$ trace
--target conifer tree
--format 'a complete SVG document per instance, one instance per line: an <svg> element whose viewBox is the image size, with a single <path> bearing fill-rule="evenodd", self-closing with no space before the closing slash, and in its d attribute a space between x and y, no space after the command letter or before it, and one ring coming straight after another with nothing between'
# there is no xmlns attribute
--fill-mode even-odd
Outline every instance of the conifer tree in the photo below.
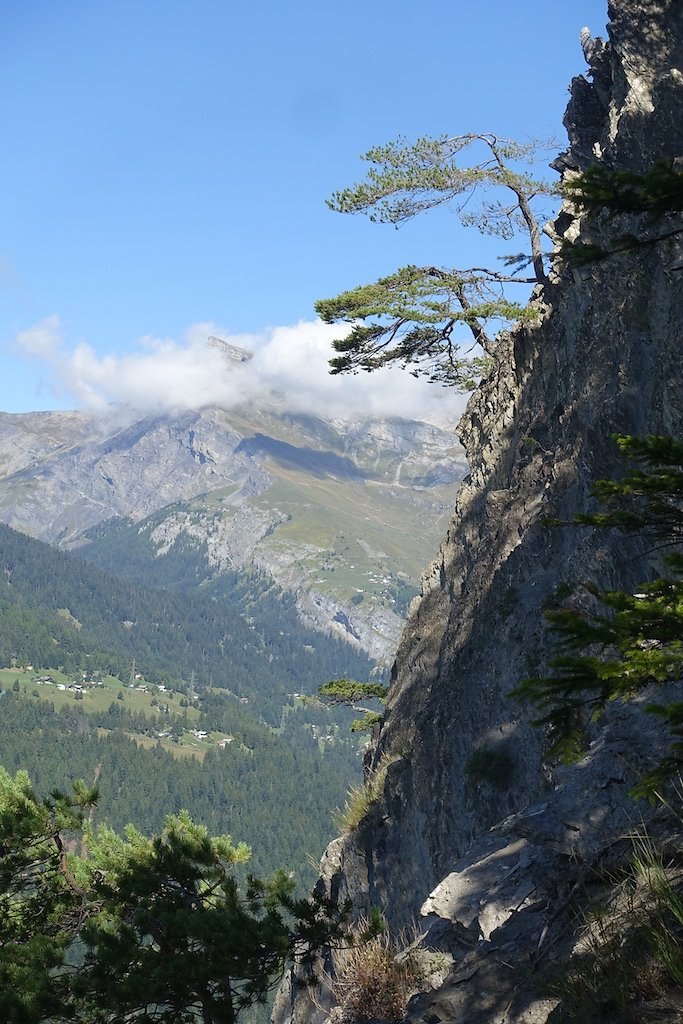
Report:
<svg viewBox="0 0 683 1024"><path fill-rule="evenodd" d="M48 1019L62 1019L65 1003L61 986L66 952L90 911L90 898L75 876L67 850L65 832L75 832L81 827L84 813L97 794L81 785L75 786L71 797L57 791L43 801L37 797L26 772L20 771L13 778L0 766L0 1019L7 1024L27 1024Z"/></svg>
<svg viewBox="0 0 683 1024"><path fill-rule="evenodd" d="M444 205L453 208L462 223L506 240L521 232L528 242L529 250L503 257L503 270L480 267L453 269L430 266L407 266L375 282L317 302L315 308L325 323L351 323L351 332L333 343L339 355L330 361L332 373L368 371L396 362L414 373L465 391L474 388L495 349L496 339L487 328L490 323L499 328L519 319L534 319L536 311L508 296L513 284L530 285L546 281L539 202L559 194L557 186L536 177L532 170L540 147L536 144L525 145L484 133L420 139L412 145L401 140L371 149L363 158L372 165L364 182L333 194L327 205L341 213L365 213L374 221L398 225L422 212ZM466 328L465 336L458 335L459 324Z"/></svg>
<svg viewBox="0 0 683 1024"><path fill-rule="evenodd" d="M325 702L331 704L343 704L355 711L363 713L363 718L354 720L351 725L351 731L356 732L372 731L373 727L382 721L382 715L373 709L358 705L360 700L378 700L383 704L388 694L388 688L385 684L361 682L344 677L339 679L329 681L318 688L318 692Z"/></svg>
<svg viewBox="0 0 683 1024"><path fill-rule="evenodd" d="M594 485L593 493L603 506L600 512L576 516L578 525L644 532L669 551L663 558L666 575L642 584L635 593L608 591L588 582L582 585L597 603L597 611L587 612L573 602L545 613L556 640L556 652L550 663L552 675L525 680L516 690L516 696L534 703L541 713L535 724L549 727L553 753L568 761L577 758L585 748L589 727L614 700L628 701L649 687L680 682L683 671L683 553L680 549L683 531L683 444L668 437L635 438L621 435L616 442L635 464L620 480L601 480ZM648 792L683 767L683 700L661 704L652 696L645 705L645 711L659 716L670 734L670 751L640 785L638 792Z"/></svg>
<svg viewBox="0 0 683 1024"><path fill-rule="evenodd" d="M242 1010L264 1000L288 961L309 967L322 946L346 940L350 906L317 893L306 898L296 897L294 879L282 870L266 882L248 875L240 886L236 875L249 856L249 849L225 836L212 837L184 811L168 818L162 833L148 837L129 826L123 839L106 826L82 831L84 813L97 795L78 783L71 798L56 792L48 801L38 799L25 772L19 772L14 780L0 768L0 1019L5 1024L54 1024L63 1020L90 1024L232 1024ZM87 850L87 859L77 855L77 849Z"/></svg>
<svg viewBox="0 0 683 1024"><path fill-rule="evenodd" d="M233 1024L241 1010L264 1000L271 986L280 976L288 958L311 959L311 950L344 934L346 908L324 898L296 899L293 879L281 871L268 883L249 877L243 892L238 885L233 869L248 860L250 851L244 844L234 845L228 836L210 837L206 829L194 823L186 811L168 818L162 834L148 838L129 826L124 840L105 827L89 837L90 864L93 872L93 897L101 906L101 912L89 920L81 935L86 947L85 963L72 984L82 1006L96 1006L101 1024L147 1021L170 1023L200 1021L204 1024Z"/></svg>

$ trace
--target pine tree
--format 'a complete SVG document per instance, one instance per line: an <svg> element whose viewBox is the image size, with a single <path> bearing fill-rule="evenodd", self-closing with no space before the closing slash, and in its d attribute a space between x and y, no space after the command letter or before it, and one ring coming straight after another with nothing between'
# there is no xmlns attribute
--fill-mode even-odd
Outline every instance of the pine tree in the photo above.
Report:
<svg viewBox="0 0 683 1024"><path fill-rule="evenodd" d="M61 986L66 952L90 910L88 894L74 875L63 832L79 830L86 810L97 794L81 785L75 786L71 796L56 792L46 800L39 800L25 771L19 771L14 778L0 767L0 1019L7 1024L27 1024L48 1019L59 1020L67 1007Z"/></svg>
<svg viewBox="0 0 683 1024"><path fill-rule="evenodd" d="M242 871L251 851L243 844L233 844L228 836L212 837L184 811L168 818L161 833L147 837L130 825L122 839L109 826L83 828L85 815L98 795L77 783L70 797L56 792L47 800L38 799L25 771L13 778L0 768L0 1019L5 1024L46 1024L69 1020L90 1024L196 1024L232 1024L242 1010L262 1001L289 961L308 968L323 945L346 940L350 906L318 894L298 898L292 876L282 870L265 882Z"/></svg>
<svg viewBox="0 0 683 1024"><path fill-rule="evenodd" d="M388 687L384 684L361 682L344 677L339 679L329 681L318 688L318 692L325 702L333 705L342 704L349 707L355 711L363 713L363 718L354 720L351 725L351 731L356 732L372 731L382 720L382 715L373 709L358 705L359 700L377 700L384 703L388 694Z"/></svg>
<svg viewBox="0 0 683 1024"><path fill-rule="evenodd" d="M557 186L537 178L532 171L539 148L537 144L524 145L485 133L420 139L412 145L400 140L371 150L363 158L372 165L364 182L334 194L327 204L338 213L365 213L374 221L398 225L416 215L442 205L453 208L463 224L477 227L480 232L511 240L519 232L528 240L528 251L503 257L504 270L478 267L448 269L432 266L407 266L380 280L316 302L316 311L326 323L350 323L351 330L333 343L339 355L330 361L331 373L370 371L395 362L418 374L465 391L473 389L496 348L496 337L489 334L487 324L499 327L521 319L535 319L537 311L509 297L510 286L543 283L546 279L539 201L560 194ZM497 195L492 201L485 197L492 191Z"/></svg>
<svg viewBox="0 0 683 1024"><path fill-rule="evenodd" d="M637 438L621 436L616 440L635 465L619 480L597 481L592 491L603 507L600 512L576 516L576 524L649 534L659 546L671 549L663 560L667 575L641 584L635 593L608 591L592 584L583 585L600 609L590 613L572 603L545 613L556 640L556 653L549 663L553 674L523 681L515 695L536 705L542 713L535 723L549 728L553 753L568 761L577 758L585 748L589 727L613 700L629 701L648 687L680 682L683 671L683 553L680 549L683 532L683 444L668 437ZM660 717L670 735L670 750L637 791L646 793L683 767L683 700L662 704L651 698L643 709Z"/></svg>

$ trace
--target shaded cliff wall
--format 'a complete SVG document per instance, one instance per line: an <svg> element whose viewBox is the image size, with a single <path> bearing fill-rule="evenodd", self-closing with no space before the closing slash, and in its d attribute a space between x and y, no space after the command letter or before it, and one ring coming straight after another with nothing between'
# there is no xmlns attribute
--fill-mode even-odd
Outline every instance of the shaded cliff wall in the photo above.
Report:
<svg viewBox="0 0 683 1024"><path fill-rule="evenodd" d="M323 863L323 879L332 892L351 895L357 906L382 906L392 928L409 923L427 895L476 837L553 786L542 762L542 736L528 724L528 713L507 696L521 679L540 670L548 648L542 612L558 593L588 579L626 587L641 580L649 568L640 542L598 531L545 528L544 516L567 518L588 506L591 481L619 473L622 467L609 437L613 433L683 433L683 281L680 238L630 257L618 256L576 271L557 264L549 284L537 295L540 323L515 330L502 342L494 370L471 400L459 429L472 473L462 488L447 537L427 573L398 650L385 722L367 761L372 768L387 754L398 757L389 768L383 796L357 831L331 844ZM601 159L613 167L647 168L654 160L683 153L683 6L679 0L610 0L608 42L583 39L592 75L575 79L565 121L571 146L557 164L566 174ZM509 760L508 785L501 789L467 773L473 750L501 751ZM565 209L556 222L557 233L599 242L599 229L578 221ZM620 222L619 231L643 229L637 219Z"/></svg>

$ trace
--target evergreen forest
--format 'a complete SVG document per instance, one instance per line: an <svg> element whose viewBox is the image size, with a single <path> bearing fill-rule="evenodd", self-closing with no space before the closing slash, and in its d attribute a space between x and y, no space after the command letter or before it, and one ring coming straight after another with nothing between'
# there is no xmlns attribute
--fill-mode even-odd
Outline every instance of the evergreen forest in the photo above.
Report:
<svg viewBox="0 0 683 1024"><path fill-rule="evenodd" d="M130 822L147 833L161 829L167 815L186 809L214 834L227 833L253 848L249 869L269 873L285 865L304 883L312 882L321 851L334 833L332 814L360 769L360 747L347 728L351 714L323 707L313 696L322 681L353 666L366 676L371 663L343 642L304 628L290 599L264 580L238 578L204 594L183 585L183 558L157 560L162 565L175 564L174 573L153 579L154 586L131 585L72 553L64 553L0 525L0 715L0 762L8 771L27 770L41 798L80 779L97 787L100 796L91 813L94 822L106 822L119 833Z"/></svg>

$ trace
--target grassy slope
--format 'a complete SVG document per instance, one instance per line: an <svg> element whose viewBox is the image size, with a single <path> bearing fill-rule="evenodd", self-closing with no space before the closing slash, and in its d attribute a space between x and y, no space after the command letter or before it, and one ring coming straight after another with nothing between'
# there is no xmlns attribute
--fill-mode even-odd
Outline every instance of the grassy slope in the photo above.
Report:
<svg viewBox="0 0 683 1024"><path fill-rule="evenodd" d="M255 502L263 507L276 507L292 518L276 528L263 543L266 548L313 545L321 550L301 557L308 574L315 574L319 589L333 591L342 595L359 587L378 598L387 592L381 576L397 577L401 574L414 583L434 553L450 516L450 511L427 515L425 506L440 501L450 509L449 498L454 498L454 486L430 490L428 499L420 502L395 485L375 482L351 482L330 478L319 479L267 462L267 468L277 478L273 486Z"/></svg>

